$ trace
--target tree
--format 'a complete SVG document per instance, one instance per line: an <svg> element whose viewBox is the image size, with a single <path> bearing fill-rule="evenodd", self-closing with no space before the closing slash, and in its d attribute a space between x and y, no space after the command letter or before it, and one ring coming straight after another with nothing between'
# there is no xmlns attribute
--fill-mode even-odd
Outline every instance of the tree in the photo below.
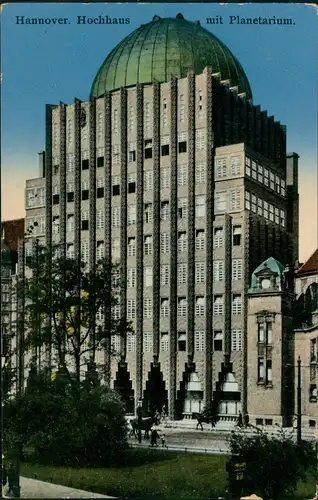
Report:
<svg viewBox="0 0 318 500"><path fill-rule="evenodd" d="M255 436L246 435L243 431L232 432L230 443L230 448L232 456L230 460L229 465L246 463L246 469L243 474L243 479L241 482L240 488L243 494L247 494L256 493L264 497L276 499L284 495L293 493L299 480L305 478L306 474L315 464L315 453L312 444L304 441L299 446L282 431L278 437L269 437L265 432L260 432ZM230 487L232 495L236 486L235 476L233 482L233 476L230 480Z"/></svg>
<svg viewBox="0 0 318 500"><path fill-rule="evenodd" d="M122 337L126 335L127 331L131 331L130 325L121 319L115 319L113 311L118 302L118 296L120 291L119 268L104 259L97 263L94 270L86 270L86 265L75 260L66 258L51 259L48 251L37 249L38 258L30 260L29 265L32 270L32 276L18 283L17 291L22 291L25 302L25 316L26 336L24 349L28 351L45 346L53 347L56 353L59 366L64 372L71 383L79 384L81 376L81 366L89 361L94 364L97 348L106 348L111 355L110 343L111 336L116 334ZM107 322L98 321L96 316L101 313L107 318ZM71 371L75 369L75 376ZM73 363L69 363L70 358Z"/></svg>
<svg viewBox="0 0 318 500"><path fill-rule="evenodd" d="M99 387L88 390L81 384L81 398L77 398L77 392L67 379L58 376L53 381L46 372L41 372L36 375L33 381L32 390L28 390L7 402L4 408L5 446L6 450L16 450L21 460L25 459L36 463L75 466L107 466L120 459L127 446L126 436L127 430L123 404L117 393L105 387Z"/></svg>

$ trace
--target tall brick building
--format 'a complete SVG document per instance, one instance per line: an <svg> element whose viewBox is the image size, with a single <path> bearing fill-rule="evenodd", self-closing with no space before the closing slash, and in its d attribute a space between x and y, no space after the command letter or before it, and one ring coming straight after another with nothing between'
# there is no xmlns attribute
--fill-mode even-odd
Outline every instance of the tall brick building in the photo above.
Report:
<svg viewBox="0 0 318 500"><path fill-rule="evenodd" d="M45 151L40 156L40 177L26 182L26 225L35 229L25 242L25 255L31 255L34 250L34 238L65 256L83 260L91 267L104 256L120 263L123 282L118 306L112 314L133 321L135 333L123 340L115 336L112 344L120 356L111 362L111 384L121 392L131 412L139 403L148 409L167 407L170 417L175 418L203 409L217 393L220 403L220 412L225 417L247 411L248 367L247 358L248 330L247 291L253 271L270 256L291 267L298 256L298 193L297 154L286 154L286 129L258 105L253 105L251 88L242 66L227 47L210 32L179 14L176 19L155 17L119 43L106 58L93 82L89 101L47 106ZM99 311L99 322L107 321ZM104 352L98 352L99 360L104 360Z"/></svg>

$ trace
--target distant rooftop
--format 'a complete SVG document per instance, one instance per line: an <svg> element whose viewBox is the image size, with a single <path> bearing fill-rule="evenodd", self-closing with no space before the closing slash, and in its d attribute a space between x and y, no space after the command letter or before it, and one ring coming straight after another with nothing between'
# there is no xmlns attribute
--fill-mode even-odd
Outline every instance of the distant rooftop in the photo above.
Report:
<svg viewBox="0 0 318 500"><path fill-rule="evenodd" d="M316 250L311 256L297 271L297 276L300 275L318 273L318 247Z"/></svg>

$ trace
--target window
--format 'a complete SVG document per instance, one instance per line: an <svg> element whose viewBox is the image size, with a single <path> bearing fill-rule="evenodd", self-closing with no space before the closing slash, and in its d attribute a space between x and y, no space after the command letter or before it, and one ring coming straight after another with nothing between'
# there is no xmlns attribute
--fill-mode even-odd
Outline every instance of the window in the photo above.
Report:
<svg viewBox="0 0 318 500"><path fill-rule="evenodd" d="M232 306L232 314L234 315L238 315L242 314L242 296L239 294L235 294L233 295Z"/></svg>
<svg viewBox="0 0 318 500"><path fill-rule="evenodd" d="M280 216L279 210L276 206L275 209L275 223L278 224L280 223L280 219L279 214Z"/></svg>
<svg viewBox="0 0 318 500"><path fill-rule="evenodd" d="M128 118L128 125L130 133L132 131L133 131L135 123L134 107L131 105L130 107L129 105Z"/></svg>
<svg viewBox="0 0 318 500"><path fill-rule="evenodd" d="M161 300L160 311L160 315L162 318L169 317L170 309L169 303L169 299L165 298L162 298Z"/></svg>
<svg viewBox="0 0 318 500"><path fill-rule="evenodd" d="M202 229L198 230L196 230L196 250L199 251L204 251L205 247L205 231Z"/></svg>
<svg viewBox="0 0 318 500"><path fill-rule="evenodd" d="M161 211L160 216L161 220L169 220L170 212L170 210L169 201L162 201L161 204Z"/></svg>
<svg viewBox="0 0 318 500"><path fill-rule="evenodd" d="M82 154L82 170L88 170L89 168L89 152L87 151L83 151Z"/></svg>
<svg viewBox="0 0 318 500"><path fill-rule="evenodd" d="M120 306L118 303L113 306L112 307L112 314L114 319L120 319ZM117 299L118 301L118 298Z"/></svg>
<svg viewBox="0 0 318 500"><path fill-rule="evenodd" d="M272 323L270 322L266 322L266 343L268 344L272 344Z"/></svg>
<svg viewBox="0 0 318 500"><path fill-rule="evenodd" d="M96 121L96 127L98 141L102 139L103 131L103 113L100 111L97 112Z"/></svg>
<svg viewBox="0 0 318 500"><path fill-rule="evenodd" d="M263 426L264 424L264 420L260 418L256 418L256 426Z"/></svg>
<svg viewBox="0 0 318 500"><path fill-rule="evenodd" d="M270 174L270 189L275 190L275 176L271 171Z"/></svg>
<svg viewBox="0 0 318 500"><path fill-rule="evenodd" d="M147 131L150 129L151 117L151 107L149 102L146 102L144 105L144 126Z"/></svg>
<svg viewBox="0 0 318 500"><path fill-rule="evenodd" d="M264 324L262 323L258 323L258 342L260 343L264 343L265 339L264 330Z"/></svg>
<svg viewBox="0 0 318 500"><path fill-rule="evenodd" d="M215 211L218 212L225 212L227 209L227 192L225 191L221 192L216 192L215 195Z"/></svg>
<svg viewBox="0 0 318 500"><path fill-rule="evenodd" d="M195 199L196 206L195 207L195 216L198 217L205 217L206 213L206 209L205 196L196 196Z"/></svg>
<svg viewBox="0 0 318 500"><path fill-rule="evenodd" d="M269 220L273 222L274 220L274 206L271 204L269 204Z"/></svg>
<svg viewBox="0 0 318 500"><path fill-rule="evenodd" d="M187 299L184 297L179 297L178 300L178 306L177 313L179 317L183 317L187 315Z"/></svg>
<svg viewBox="0 0 318 500"><path fill-rule="evenodd" d="M218 330L215 330L214 333L214 351L223 351L223 332Z"/></svg>
<svg viewBox="0 0 318 500"><path fill-rule="evenodd" d="M181 263L177 264L178 283L179 284L183 284L187 283L187 264L185 263Z"/></svg>
<svg viewBox="0 0 318 500"><path fill-rule="evenodd" d="M136 268L128 268L127 271L127 286L128 288L132 288L136 287Z"/></svg>
<svg viewBox="0 0 318 500"><path fill-rule="evenodd" d="M201 296L197 296L199 297L196 297L195 308L195 315L198 316L204 316L205 314L205 297Z"/></svg>
<svg viewBox="0 0 318 500"><path fill-rule="evenodd" d="M231 210L235 210L240 209L241 204L240 201L240 190L239 189L231 191L230 200L231 206Z"/></svg>
<svg viewBox="0 0 318 500"><path fill-rule="evenodd" d="M97 241L96 248L96 257L97 261L102 260L105 256L105 250L104 241Z"/></svg>
<svg viewBox="0 0 318 500"><path fill-rule="evenodd" d="M58 175L59 173L59 165L55 164L57 165L53 165L53 175Z"/></svg>
<svg viewBox="0 0 318 500"><path fill-rule="evenodd" d="M279 176L275 176L275 188L276 192L280 194L280 178Z"/></svg>
<svg viewBox="0 0 318 500"><path fill-rule="evenodd" d="M251 196L251 208L252 212L256 213L257 211L257 198L253 193Z"/></svg>
<svg viewBox="0 0 318 500"><path fill-rule="evenodd" d="M263 200L259 198L258 199L258 212L257 210L258 215L262 216L263 214Z"/></svg>
<svg viewBox="0 0 318 500"><path fill-rule="evenodd" d="M272 426L273 424L273 420L271 419L265 419L265 425L268 426Z"/></svg>
<svg viewBox="0 0 318 500"><path fill-rule="evenodd" d="M132 173L128 175L128 193L131 194L136 192L136 174L134 173Z"/></svg>
<svg viewBox="0 0 318 500"><path fill-rule="evenodd" d="M250 200L251 202L251 196L249 191L245 191L245 209L249 210L251 209L251 205Z"/></svg>
<svg viewBox="0 0 318 500"><path fill-rule="evenodd" d="M214 281L222 281L224 278L224 261L222 260L215 260L213 263L213 273Z"/></svg>
<svg viewBox="0 0 318 500"><path fill-rule="evenodd" d="M117 334L111 336L111 347L113 354L119 354L121 351L121 336Z"/></svg>
<svg viewBox="0 0 318 500"><path fill-rule="evenodd" d="M59 204L59 191L60 193L59 185L55 185L53 188L53 190L52 195L53 193L52 199L53 205L55 205ZM35 204L35 202L33 201L31 206L34 206Z"/></svg>
<svg viewBox="0 0 318 500"><path fill-rule="evenodd" d="M196 133L196 150L204 150L205 148L205 130L197 130Z"/></svg>
<svg viewBox="0 0 318 500"><path fill-rule="evenodd" d="M89 228L89 222L88 217L89 219L88 211L83 211L81 215L81 230L88 230Z"/></svg>
<svg viewBox="0 0 318 500"><path fill-rule="evenodd" d="M225 158L220 158L216 159L216 177L217 179L221 179L227 177L227 159Z"/></svg>
<svg viewBox="0 0 318 500"><path fill-rule="evenodd" d="M195 351L198 352L204 352L205 350L205 331L195 331Z"/></svg>
<svg viewBox="0 0 318 500"><path fill-rule="evenodd" d="M318 351L318 344L317 339L313 339L312 341L311 339L311 343L310 352L311 352L310 357L310 362L317 361Z"/></svg>
<svg viewBox="0 0 318 500"><path fill-rule="evenodd" d="M151 203L149 203L144 205L144 214L145 220L144 218L145 223L151 223L153 219L153 208Z"/></svg>
<svg viewBox="0 0 318 500"><path fill-rule="evenodd" d="M145 150L144 155L145 153L145 159L151 159L153 155L152 154L152 139L146 139L145 142Z"/></svg>
<svg viewBox="0 0 318 500"><path fill-rule="evenodd" d="M182 252L187 251L187 236L186 232L179 232L178 235L178 252Z"/></svg>
<svg viewBox="0 0 318 500"><path fill-rule="evenodd" d="M234 156L230 158L231 174L233 176L238 176L240 173L240 157L238 156Z"/></svg>
<svg viewBox="0 0 318 500"><path fill-rule="evenodd" d="M83 181L81 184L81 199L84 201L89 199L89 185L87 181Z"/></svg>
<svg viewBox="0 0 318 500"><path fill-rule="evenodd" d="M151 267L144 267L144 287L152 287L153 283L153 268Z"/></svg>
<svg viewBox="0 0 318 500"><path fill-rule="evenodd" d="M195 180L196 184L204 183L205 181L205 165L204 163L200 163L195 165Z"/></svg>
<svg viewBox="0 0 318 500"><path fill-rule="evenodd" d="M134 142L130 142L132 143L128 143L128 162L131 163L136 161L136 143Z"/></svg>
<svg viewBox="0 0 318 500"><path fill-rule="evenodd" d="M222 315L223 313L223 296L221 295L216 295L214 296L213 307L213 314L216 315Z"/></svg>
<svg viewBox="0 0 318 500"><path fill-rule="evenodd" d="M102 178L100 178L96 180L96 192L97 198L104 198L104 179Z"/></svg>
<svg viewBox="0 0 318 500"><path fill-rule="evenodd" d="M152 352L153 350L153 333L151 332L143 332L143 351L146 352Z"/></svg>
<svg viewBox="0 0 318 500"><path fill-rule="evenodd" d="M119 110L115 109L113 111L113 124L112 122L113 133L116 134L118 133L118 111Z"/></svg>
<svg viewBox="0 0 318 500"><path fill-rule="evenodd" d="M272 383L272 361L271 359L267 359L266 362L266 385L271 385Z"/></svg>
<svg viewBox="0 0 318 500"><path fill-rule="evenodd" d="M165 145L161 145L161 156L168 156L170 154L169 145L170 144L163 144Z"/></svg>
<svg viewBox="0 0 318 500"><path fill-rule="evenodd" d="M154 190L153 189L153 170L145 170L144 173L144 179L143 177L144 185L144 190L145 192Z"/></svg>
<svg viewBox="0 0 318 500"><path fill-rule="evenodd" d="M104 156L98 156L97 159L97 168L100 168L104 166Z"/></svg>
<svg viewBox="0 0 318 500"><path fill-rule="evenodd" d="M67 217L67 232L70 233L74 232L74 215L72 214L68 214Z"/></svg>
<svg viewBox="0 0 318 500"><path fill-rule="evenodd" d="M89 242L87 241L83 241L85 242L81 242L81 260L85 263L87 264L89 261Z"/></svg>
<svg viewBox="0 0 318 500"><path fill-rule="evenodd" d="M178 340L178 351L186 351L186 332L178 332L177 336Z"/></svg>
<svg viewBox="0 0 318 500"><path fill-rule="evenodd" d="M72 118L68 118L67 123L67 133L66 131L67 139L67 143L70 147L72 145L73 137L73 129Z"/></svg>
<svg viewBox="0 0 318 500"><path fill-rule="evenodd" d="M285 180L281 179L281 184L280 191L282 196L285 196L286 194L286 184Z"/></svg>
<svg viewBox="0 0 318 500"><path fill-rule="evenodd" d="M161 184L160 188L163 189L169 188L170 186L170 172L168 168L162 168L160 172L160 180Z"/></svg>
<svg viewBox="0 0 318 500"><path fill-rule="evenodd" d="M96 213L96 229L104 229L104 210L97 210Z"/></svg>
<svg viewBox="0 0 318 500"><path fill-rule="evenodd" d="M183 133L178 134L178 150L179 154L186 153L187 151L187 133L185 132L181 132Z"/></svg>
<svg viewBox="0 0 318 500"><path fill-rule="evenodd" d="M166 127L168 124L168 112L167 99L165 98L163 98L162 103L162 113L163 127Z"/></svg>
<svg viewBox="0 0 318 500"><path fill-rule="evenodd" d="M128 299L127 302L127 319L135 319L136 317L136 300L134 299Z"/></svg>
<svg viewBox="0 0 318 500"><path fill-rule="evenodd" d="M152 255L153 245L153 239L152 235L148 235L144 237L144 254L147 255Z"/></svg>
<svg viewBox="0 0 318 500"><path fill-rule="evenodd" d="M127 225L135 225L136 223L136 205L129 205L128 203L127 212Z"/></svg>
<svg viewBox="0 0 318 500"><path fill-rule="evenodd" d="M165 352L169 351L169 336L168 332L161 332L160 335L160 351L164 351Z"/></svg>
<svg viewBox="0 0 318 500"><path fill-rule="evenodd" d="M184 96L182 93L179 98L179 120L181 123L184 122L185 116L185 109L184 100Z"/></svg>
<svg viewBox="0 0 318 500"><path fill-rule="evenodd" d="M136 335L132 332L128 332L127 335L127 352L135 352L136 350Z"/></svg>
<svg viewBox="0 0 318 500"><path fill-rule="evenodd" d="M263 167L260 165L258 165L258 182L263 183Z"/></svg>
<svg viewBox="0 0 318 500"><path fill-rule="evenodd" d="M263 216L266 217L264 218L268 220L268 202L264 201L263 202Z"/></svg>
<svg viewBox="0 0 318 500"><path fill-rule="evenodd" d="M233 226L232 234L233 238L233 246L239 246L241 245L242 227L240 226Z"/></svg>
<svg viewBox="0 0 318 500"><path fill-rule="evenodd" d="M188 167L186 164L182 164L178 166L177 170L178 186L183 186L187 184L188 178L187 180L188 174Z"/></svg>
<svg viewBox="0 0 318 500"><path fill-rule="evenodd" d="M251 162L250 158L246 157L245 160L245 173L247 176L251 176Z"/></svg>
<svg viewBox="0 0 318 500"><path fill-rule="evenodd" d="M216 248L223 247L224 243L224 232L223 227L218 227L214 228L214 241L213 239L214 247Z"/></svg>
<svg viewBox="0 0 318 500"><path fill-rule="evenodd" d="M187 217L188 202L187 198L180 198L182 199L178 199L178 217L179 219L183 219Z"/></svg>
<svg viewBox="0 0 318 500"><path fill-rule="evenodd" d="M269 173L268 169L264 168L264 182L265 186L269 187L267 186L269 186Z"/></svg>
<svg viewBox="0 0 318 500"><path fill-rule="evenodd" d="M309 402L312 402L317 403L318 398L317 385L315 384L311 384L309 390Z"/></svg>
<svg viewBox="0 0 318 500"><path fill-rule="evenodd" d="M264 358L260 357L258 359L258 383L260 383L264 382Z"/></svg>
<svg viewBox="0 0 318 500"><path fill-rule="evenodd" d="M232 280L234 281L242 279L242 259L233 259L232 262Z"/></svg>
<svg viewBox="0 0 318 500"><path fill-rule="evenodd" d="M169 253L170 251L170 235L167 233L161 233L160 236L160 252L164 254Z"/></svg>
<svg viewBox="0 0 318 500"><path fill-rule="evenodd" d="M205 281L205 264L204 262L200 262L195 264L195 279L196 283L204 283Z"/></svg>
<svg viewBox="0 0 318 500"><path fill-rule="evenodd" d="M128 240L128 256L135 256L136 254L136 238L134 237L129 237Z"/></svg>
<svg viewBox="0 0 318 500"><path fill-rule="evenodd" d="M285 212L284 210L280 210L280 223L284 228L285 226Z"/></svg>
<svg viewBox="0 0 318 500"><path fill-rule="evenodd" d="M257 180L257 165L255 161L252 161L252 178L255 180Z"/></svg>
<svg viewBox="0 0 318 500"><path fill-rule="evenodd" d="M160 281L161 285L169 285L170 281L170 266L168 265L161 265L160 268Z"/></svg>
<svg viewBox="0 0 318 500"><path fill-rule="evenodd" d="M60 230L60 221L58 216L54 217L53 216L52 233L55 235L59 234Z"/></svg>
<svg viewBox="0 0 318 500"><path fill-rule="evenodd" d="M120 227L120 208L119 206L117 207L112 207L112 227Z"/></svg>
<svg viewBox="0 0 318 500"><path fill-rule="evenodd" d="M242 349L242 330L240 329L233 329L232 332L231 339L232 351L241 351Z"/></svg>
<svg viewBox="0 0 318 500"><path fill-rule="evenodd" d="M143 302L143 306L144 310L143 312L144 318L150 319L152 318L153 310L152 303L152 299L148 298L145 298Z"/></svg>
<svg viewBox="0 0 318 500"><path fill-rule="evenodd" d="M112 194L113 196L117 196L120 195L120 176L113 176L112 179Z"/></svg>
<svg viewBox="0 0 318 500"><path fill-rule="evenodd" d="M68 244L67 247L67 258L70 259L74 259L75 257L75 251L74 244Z"/></svg>

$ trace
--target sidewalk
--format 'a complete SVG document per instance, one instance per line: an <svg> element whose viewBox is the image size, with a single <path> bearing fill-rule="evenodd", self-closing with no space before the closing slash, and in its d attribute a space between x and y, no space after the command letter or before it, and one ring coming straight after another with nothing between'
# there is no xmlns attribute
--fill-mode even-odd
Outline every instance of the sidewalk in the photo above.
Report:
<svg viewBox="0 0 318 500"><path fill-rule="evenodd" d="M109 496L85 491L72 488L60 485L53 484L29 478L20 477L21 494L21 498L110 498L115 498Z"/></svg>

